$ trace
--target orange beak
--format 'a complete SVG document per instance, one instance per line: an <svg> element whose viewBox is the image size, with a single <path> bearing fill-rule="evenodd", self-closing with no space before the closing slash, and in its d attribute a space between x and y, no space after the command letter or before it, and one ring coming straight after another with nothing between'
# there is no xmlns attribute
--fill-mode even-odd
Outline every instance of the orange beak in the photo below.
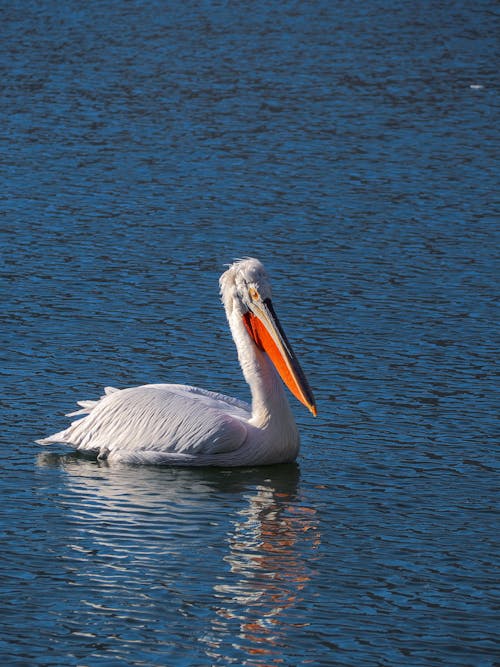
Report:
<svg viewBox="0 0 500 667"><path fill-rule="evenodd" d="M244 325L255 344L269 356L284 382L295 397L309 409L315 417L317 413L314 397L304 374L278 320L270 299L261 300L260 297L253 301L248 312L243 317Z"/></svg>

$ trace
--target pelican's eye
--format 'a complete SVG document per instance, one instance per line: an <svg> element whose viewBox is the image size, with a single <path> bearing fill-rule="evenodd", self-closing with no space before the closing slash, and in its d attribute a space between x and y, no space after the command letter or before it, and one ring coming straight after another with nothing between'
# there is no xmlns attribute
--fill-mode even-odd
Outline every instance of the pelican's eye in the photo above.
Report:
<svg viewBox="0 0 500 667"><path fill-rule="evenodd" d="M258 292L255 288L251 287L249 289L249 295L253 301L259 300L260 298L260 296Z"/></svg>

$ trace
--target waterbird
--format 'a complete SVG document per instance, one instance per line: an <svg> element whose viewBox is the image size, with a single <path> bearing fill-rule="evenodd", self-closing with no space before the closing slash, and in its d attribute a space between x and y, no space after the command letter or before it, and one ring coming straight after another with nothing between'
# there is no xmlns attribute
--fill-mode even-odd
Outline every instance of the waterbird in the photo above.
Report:
<svg viewBox="0 0 500 667"><path fill-rule="evenodd" d="M251 404L219 393L182 384L149 384L120 390L106 386L104 395L94 401L77 401L81 409L66 415L80 417L64 430L36 442L40 444L65 443L109 462L190 466L247 466L286 463L296 459L299 449L299 433L280 377L296 398L316 416L316 404L310 387L275 312L271 299L270 281L262 263L253 257L234 261L220 277L220 293L244 377L250 388L252 400Z"/></svg>

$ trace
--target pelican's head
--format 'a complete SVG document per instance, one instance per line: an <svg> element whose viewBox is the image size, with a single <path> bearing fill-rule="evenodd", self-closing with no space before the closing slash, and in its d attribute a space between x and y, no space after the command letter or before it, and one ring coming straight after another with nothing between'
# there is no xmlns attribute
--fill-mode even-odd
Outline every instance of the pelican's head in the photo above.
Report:
<svg viewBox="0 0 500 667"><path fill-rule="evenodd" d="M280 324L271 302L271 288L269 279L262 263L253 257L235 261L220 278L221 296L229 319L235 316L241 318L245 326L246 332L256 346L267 353L285 383L293 394L316 416L316 409L314 397L303 372Z"/></svg>

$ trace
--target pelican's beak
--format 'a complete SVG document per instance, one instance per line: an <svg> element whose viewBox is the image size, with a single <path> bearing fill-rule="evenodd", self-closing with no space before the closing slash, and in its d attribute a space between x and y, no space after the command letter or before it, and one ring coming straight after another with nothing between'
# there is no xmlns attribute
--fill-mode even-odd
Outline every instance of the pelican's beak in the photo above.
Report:
<svg viewBox="0 0 500 667"><path fill-rule="evenodd" d="M284 382L297 399L301 402L316 416L317 412L314 397L305 376L281 326L273 307L270 299L262 299L256 295L253 299L249 310L243 317L246 328L251 337L258 347L266 352L275 366Z"/></svg>

